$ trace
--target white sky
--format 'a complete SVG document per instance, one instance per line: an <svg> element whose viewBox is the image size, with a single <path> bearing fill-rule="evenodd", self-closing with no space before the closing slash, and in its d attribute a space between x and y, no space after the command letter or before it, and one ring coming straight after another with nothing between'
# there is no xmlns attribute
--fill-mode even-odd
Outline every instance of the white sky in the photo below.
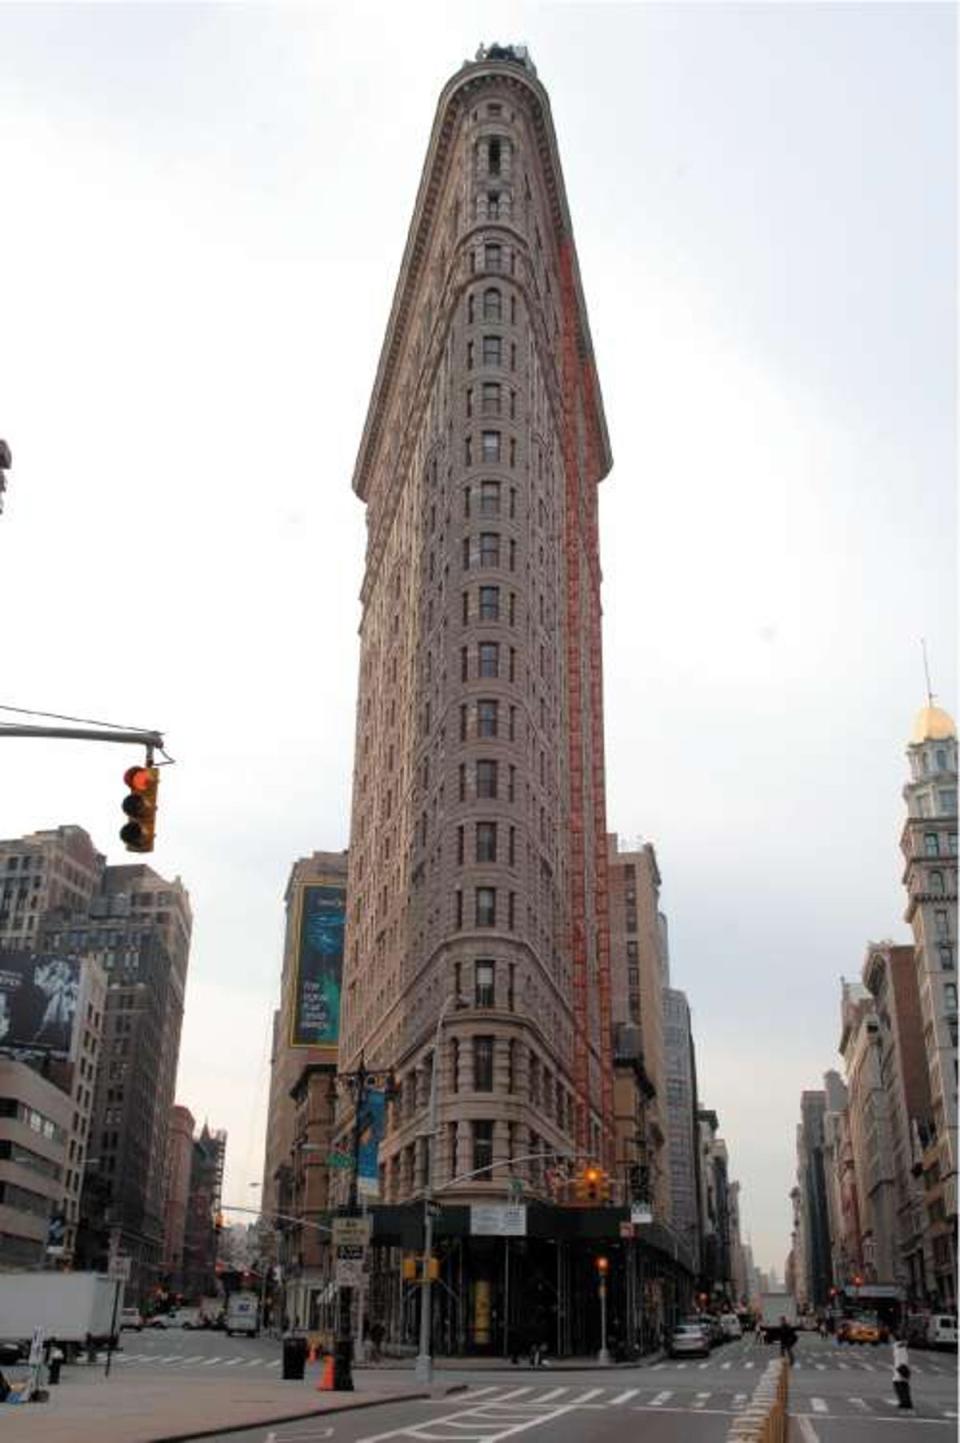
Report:
<svg viewBox="0 0 960 1443"><path fill-rule="evenodd" d="M616 465L602 492L609 824L657 845L671 930L673 980L692 1000L703 1100L718 1110L758 1261L783 1269L800 1092L837 1063L839 976L858 973L867 938L906 938L898 847L905 742L924 691L918 637L930 643L935 689L951 711L955 696L955 13L948 5L486 5L437 6L0 5L0 429L15 458L0 534L0 702L164 728L177 766L164 772L156 867L190 886L196 920L177 1099L229 1134L226 1200L249 1203L261 1172L271 1013L277 996L286 874L297 856L347 845L364 513L349 484L439 88L481 40L526 41L552 99ZM0 836L76 821L119 863L121 775L134 750L9 740L0 753Z"/></svg>

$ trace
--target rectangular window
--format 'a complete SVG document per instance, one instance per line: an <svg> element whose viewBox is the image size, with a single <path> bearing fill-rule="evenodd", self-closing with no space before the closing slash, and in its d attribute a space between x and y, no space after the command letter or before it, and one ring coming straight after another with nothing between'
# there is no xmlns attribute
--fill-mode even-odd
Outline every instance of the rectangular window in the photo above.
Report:
<svg viewBox="0 0 960 1443"><path fill-rule="evenodd" d="M479 619L485 621L499 621L500 609L499 603L500 591L499 587L493 586L480 587L479 596Z"/></svg>
<svg viewBox="0 0 960 1443"><path fill-rule="evenodd" d="M492 1121L472 1121L472 1146L473 1155L472 1160L474 1173L482 1172L491 1168L493 1163L493 1131L494 1125Z"/></svg>
<svg viewBox="0 0 960 1443"><path fill-rule="evenodd" d="M468 435L464 441L464 464L468 467L472 465L472 437Z"/></svg>
<svg viewBox="0 0 960 1443"><path fill-rule="evenodd" d="M495 642L480 642L478 646L478 675L483 678L496 678L499 673L499 644Z"/></svg>
<svg viewBox="0 0 960 1443"><path fill-rule="evenodd" d="M480 567L497 567L500 563L500 533L480 533Z"/></svg>
<svg viewBox="0 0 960 1443"><path fill-rule="evenodd" d="M510 764L508 774L508 789L507 800L511 802L515 801L515 791L516 767Z"/></svg>
<svg viewBox="0 0 960 1443"><path fill-rule="evenodd" d="M481 436L481 449L482 459L485 464L498 463L501 458L501 434L497 431L482 431Z"/></svg>
<svg viewBox="0 0 960 1443"><path fill-rule="evenodd" d="M942 969L950 971L954 969L953 947L949 944L940 944L938 947L939 962Z"/></svg>
<svg viewBox="0 0 960 1443"><path fill-rule="evenodd" d="M459 767L459 801L463 803L466 799L466 766L462 762Z"/></svg>
<svg viewBox="0 0 960 1443"><path fill-rule="evenodd" d="M937 833L926 833L924 836L924 848L926 856L935 856L939 855L939 839Z"/></svg>
<svg viewBox="0 0 960 1443"><path fill-rule="evenodd" d="M489 192L487 196L487 216L488 220L495 220L499 219L499 192Z"/></svg>
<svg viewBox="0 0 960 1443"><path fill-rule="evenodd" d="M508 966L508 985L507 1006L510 1011L514 1011L515 989L515 974L516 968L515 964L511 962ZM513 1053L513 1044L511 1044L511 1067L513 1067L515 1060Z"/></svg>
<svg viewBox="0 0 960 1443"><path fill-rule="evenodd" d="M944 909L937 909L935 912L935 924L937 937L941 939L945 939L949 937L948 912Z"/></svg>
<svg viewBox="0 0 960 1443"><path fill-rule="evenodd" d="M509 830L508 841L508 865L512 867L516 865L516 859L515 855L516 849L516 828L512 825Z"/></svg>
<svg viewBox="0 0 960 1443"><path fill-rule="evenodd" d="M461 704L460 709L460 741L464 743L467 739L467 708L466 704Z"/></svg>
<svg viewBox="0 0 960 1443"><path fill-rule="evenodd" d="M479 760L476 764L476 793L478 798L487 799L496 799L498 792L498 763L494 760Z"/></svg>
<svg viewBox="0 0 960 1443"><path fill-rule="evenodd" d="M464 683L468 680L469 674L468 651L468 647L461 647L461 679Z"/></svg>
<svg viewBox="0 0 960 1443"><path fill-rule="evenodd" d="M465 591L462 594L462 623L465 627L469 622L469 593Z"/></svg>
<svg viewBox="0 0 960 1443"><path fill-rule="evenodd" d="M499 481L481 481L480 494L480 514L484 516L500 516L500 497L501 489Z"/></svg>
<svg viewBox="0 0 960 1443"><path fill-rule="evenodd" d="M500 245L496 244L486 244L484 248L484 264L487 271L499 272L502 268L502 249Z"/></svg>
<svg viewBox="0 0 960 1443"><path fill-rule="evenodd" d="M482 360L484 365L493 366L500 366L502 358L502 340L500 336L494 335L485 335L482 339Z"/></svg>
<svg viewBox="0 0 960 1443"><path fill-rule="evenodd" d="M475 963L475 1006L483 1008L492 1008L495 1004L495 989L494 966L493 961L482 960Z"/></svg>
<svg viewBox="0 0 960 1443"><path fill-rule="evenodd" d="M459 1055L460 1047L458 1039L452 1038L450 1045L450 1088L451 1092L456 1093L459 1087Z"/></svg>
<svg viewBox="0 0 960 1443"><path fill-rule="evenodd" d="M476 826L476 863L495 863L497 859L497 824L493 822L478 822Z"/></svg>
<svg viewBox="0 0 960 1443"><path fill-rule="evenodd" d="M477 701L477 736L483 738L491 738L498 736L498 702L494 700L484 700Z"/></svg>
<svg viewBox="0 0 960 1443"><path fill-rule="evenodd" d="M496 888L480 887L475 889L475 927L496 927Z"/></svg>
<svg viewBox="0 0 960 1443"><path fill-rule="evenodd" d="M500 321L502 316L501 299L501 292L495 288L489 288L484 291L483 298L483 318L487 320Z"/></svg>
<svg viewBox="0 0 960 1443"><path fill-rule="evenodd" d="M470 567L470 558L471 544L469 536L463 538L462 549L462 569L467 571Z"/></svg>
<svg viewBox="0 0 960 1443"><path fill-rule="evenodd" d="M493 1092L494 1055L494 1038L490 1036L476 1036L473 1040L473 1079L475 1091Z"/></svg>
<svg viewBox="0 0 960 1443"><path fill-rule="evenodd" d="M455 918L454 924L456 930L460 930L463 925L463 895L462 891L458 889L455 893L455 908L454 906Z"/></svg>
<svg viewBox="0 0 960 1443"><path fill-rule="evenodd" d="M508 893L508 913L507 924L508 930L513 931L515 927L516 901L516 894L512 891Z"/></svg>
<svg viewBox="0 0 960 1443"><path fill-rule="evenodd" d="M464 827L461 825L457 827L456 842L456 847L457 865L461 867L464 863Z"/></svg>
<svg viewBox="0 0 960 1443"><path fill-rule="evenodd" d="M481 415L486 416L499 416L501 412L501 385L496 382L483 382L481 390Z"/></svg>
<svg viewBox="0 0 960 1443"><path fill-rule="evenodd" d="M501 141L499 138L491 138L488 143L488 171L492 174L499 174L501 169L501 156L502 152Z"/></svg>

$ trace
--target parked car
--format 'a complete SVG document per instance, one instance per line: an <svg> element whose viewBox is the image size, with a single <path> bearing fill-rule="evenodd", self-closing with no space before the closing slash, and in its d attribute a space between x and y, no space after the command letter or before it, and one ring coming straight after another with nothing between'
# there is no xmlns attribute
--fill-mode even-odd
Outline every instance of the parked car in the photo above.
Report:
<svg viewBox="0 0 960 1443"><path fill-rule="evenodd" d="M725 1338L737 1340L742 1337L743 1331L741 1323L736 1314L730 1313L720 1315L720 1324Z"/></svg>
<svg viewBox="0 0 960 1443"><path fill-rule="evenodd" d="M957 1320L956 1316L943 1314L932 1314L928 1321L926 1339L929 1347L956 1351L958 1346Z"/></svg>
<svg viewBox="0 0 960 1443"><path fill-rule="evenodd" d="M128 1330L142 1331L144 1324L144 1320L138 1308L134 1307L125 1307L121 1310L120 1325L121 1330Z"/></svg>
<svg viewBox="0 0 960 1443"><path fill-rule="evenodd" d="M694 1356L708 1357L710 1353L710 1342L708 1334L701 1322L696 1320L685 1320L676 1326L671 1336L668 1351L671 1357Z"/></svg>
<svg viewBox="0 0 960 1443"><path fill-rule="evenodd" d="M145 1322L147 1327L173 1329L178 1328L187 1329L194 1328L199 1326L197 1310L187 1309L178 1309L167 1313L156 1313Z"/></svg>

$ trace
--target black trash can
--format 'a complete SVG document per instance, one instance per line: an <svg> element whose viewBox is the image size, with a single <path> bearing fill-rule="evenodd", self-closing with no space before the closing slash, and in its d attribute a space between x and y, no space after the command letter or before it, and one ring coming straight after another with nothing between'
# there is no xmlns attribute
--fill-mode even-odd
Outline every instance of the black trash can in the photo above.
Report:
<svg viewBox="0 0 960 1443"><path fill-rule="evenodd" d="M305 1369L307 1354L307 1342L305 1338L296 1336L288 1336L283 1339L282 1366L282 1380L303 1380L305 1375Z"/></svg>

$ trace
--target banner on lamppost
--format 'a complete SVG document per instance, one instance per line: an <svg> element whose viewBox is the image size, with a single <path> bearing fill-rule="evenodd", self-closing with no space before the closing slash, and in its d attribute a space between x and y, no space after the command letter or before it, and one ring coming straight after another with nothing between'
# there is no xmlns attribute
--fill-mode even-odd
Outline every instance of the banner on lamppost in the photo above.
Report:
<svg viewBox="0 0 960 1443"><path fill-rule="evenodd" d="M384 1135L386 1104L384 1089L367 1089L360 1109L357 1184L359 1194L368 1199L379 1198L379 1147Z"/></svg>

